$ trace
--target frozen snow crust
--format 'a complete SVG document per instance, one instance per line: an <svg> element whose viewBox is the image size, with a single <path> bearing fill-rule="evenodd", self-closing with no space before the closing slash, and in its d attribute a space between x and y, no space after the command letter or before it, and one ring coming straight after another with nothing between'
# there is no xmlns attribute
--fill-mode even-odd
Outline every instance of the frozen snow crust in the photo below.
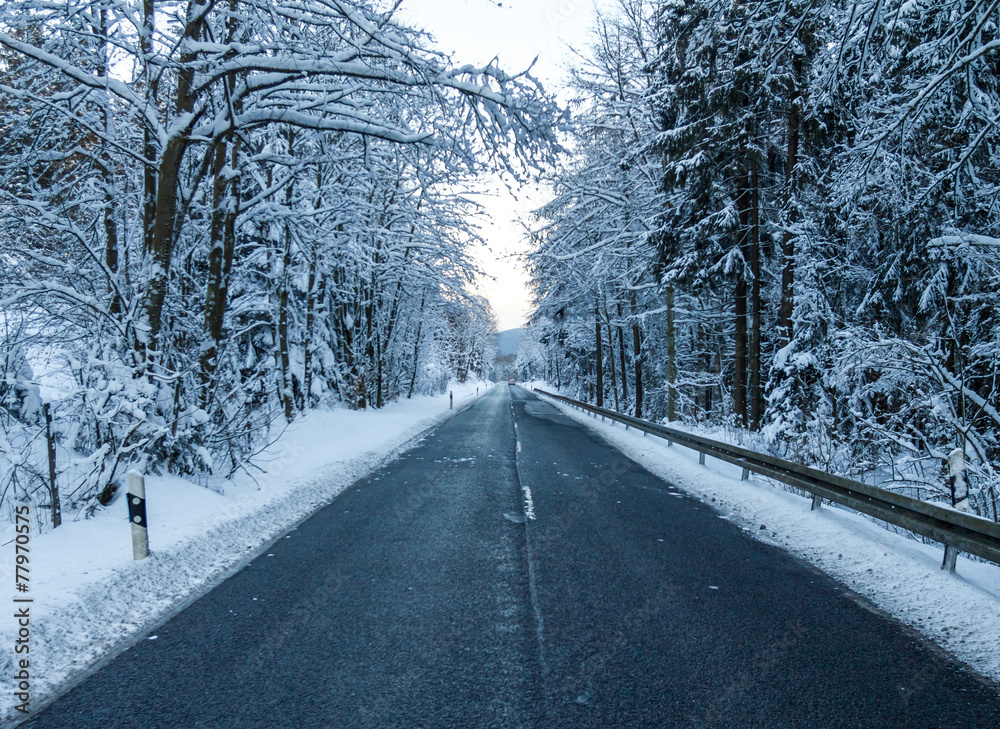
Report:
<svg viewBox="0 0 1000 729"><path fill-rule="evenodd" d="M442 422L492 385L480 381L454 385L455 411L449 410L448 394L394 403L379 411L317 410L294 422L257 461L263 470L253 477L243 473L225 483L222 494L176 477L146 477L146 488L151 557L139 562L133 561L127 505L122 495L92 518L69 523L31 539L31 576L30 603L30 709L32 714L251 561L277 539L358 480L410 447L422 433ZM0 629L0 725L9 726L28 717L14 711L15 661L14 645L18 627L9 600ZM13 529L9 525L1 536L4 587L13 589Z"/></svg>
<svg viewBox="0 0 1000 729"><path fill-rule="evenodd" d="M565 404L541 396L571 418L586 425L650 471L714 507L721 517L733 520L756 538L780 546L826 572L891 616L913 628L993 682L1000 681L1000 566L972 561L960 555L956 575L940 570L944 548L936 545L926 545L887 530L859 514L827 504L818 511L810 511L811 500L779 489L764 480L740 481L741 468L708 457L706 466L698 466L698 453L680 446L667 446L667 441L589 416Z"/></svg>

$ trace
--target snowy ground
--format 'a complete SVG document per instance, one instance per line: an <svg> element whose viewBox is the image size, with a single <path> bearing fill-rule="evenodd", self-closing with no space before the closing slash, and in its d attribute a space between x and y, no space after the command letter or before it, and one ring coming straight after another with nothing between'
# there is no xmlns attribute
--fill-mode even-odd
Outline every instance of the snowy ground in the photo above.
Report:
<svg viewBox="0 0 1000 729"><path fill-rule="evenodd" d="M271 543L351 484L403 450L408 442L449 415L448 394L399 402L378 411L318 410L295 422L258 461L262 469L253 476L243 474L221 485L222 494L174 477L147 477L146 486L151 558L134 563L126 503L121 494L94 518L70 522L51 532L32 536L30 543L30 593L13 595L30 598L30 709L36 712L47 696L120 652L146 632L242 567ZM18 628L10 602L0 623L0 725L10 720L13 715L16 667L14 649ZM14 529L9 524L0 535L2 581L7 590L14 590ZM472 382L453 386L456 410L487 390L489 384Z"/></svg>
<svg viewBox="0 0 1000 729"><path fill-rule="evenodd" d="M811 501L761 480L740 481L741 468L709 457L705 466L698 466L698 453L680 446L669 447L665 440L598 419L562 403L545 398L570 417L590 427L650 471L713 506L722 518L732 520L757 538L779 546L807 560L889 614L924 635L991 680L1000 682L1000 566L971 561L960 555L956 575L940 570L943 553L941 546L927 545L891 532L856 513L828 505L810 512Z"/></svg>

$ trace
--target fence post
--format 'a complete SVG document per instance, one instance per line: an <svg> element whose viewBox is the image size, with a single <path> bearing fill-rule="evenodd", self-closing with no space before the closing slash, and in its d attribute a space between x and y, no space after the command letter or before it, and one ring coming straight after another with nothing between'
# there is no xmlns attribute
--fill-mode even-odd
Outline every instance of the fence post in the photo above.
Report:
<svg viewBox="0 0 1000 729"><path fill-rule="evenodd" d="M958 510L968 512L968 485L965 470L964 450L959 448L952 451L948 456L949 475L948 484L950 488L952 504ZM942 567L950 572L955 572L957 563L958 549L946 543Z"/></svg>
<svg viewBox="0 0 1000 729"><path fill-rule="evenodd" d="M128 480L128 490L127 495L128 499L129 519L131 524L133 551L134 560L140 560L149 556L148 534L145 501L144 477L136 471L130 471L127 476Z"/></svg>
<svg viewBox="0 0 1000 729"><path fill-rule="evenodd" d="M53 529L61 526L61 508L56 477L57 473L56 464L56 451L51 428L52 422L49 403L42 404L45 421L48 458L50 499Z"/></svg>

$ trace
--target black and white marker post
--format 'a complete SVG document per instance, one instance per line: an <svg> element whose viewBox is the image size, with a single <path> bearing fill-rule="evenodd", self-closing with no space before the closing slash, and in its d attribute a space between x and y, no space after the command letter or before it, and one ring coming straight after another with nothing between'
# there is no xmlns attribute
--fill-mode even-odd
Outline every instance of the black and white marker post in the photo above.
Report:
<svg viewBox="0 0 1000 729"><path fill-rule="evenodd" d="M135 471L129 471L128 476L128 501L129 519L131 523L134 560L140 560L149 556L149 551L144 480L143 476Z"/></svg>

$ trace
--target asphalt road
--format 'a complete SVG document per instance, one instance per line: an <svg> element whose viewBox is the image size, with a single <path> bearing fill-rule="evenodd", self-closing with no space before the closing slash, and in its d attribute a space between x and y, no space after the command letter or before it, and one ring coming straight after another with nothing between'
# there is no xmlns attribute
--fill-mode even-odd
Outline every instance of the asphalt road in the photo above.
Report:
<svg viewBox="0 0 1000 729"><path fill-rule="evenodd" d="M270 551L199 600L29 721L31 728L311 728L534 727L546 729L594 727L997 728L1000 724L1000 694L898 623L864 606L843 587L778 549L754 540L711 510L631 462L595 435L519 387L500 386L430 433L420 445L348 491L275 544Z"/></svg>

